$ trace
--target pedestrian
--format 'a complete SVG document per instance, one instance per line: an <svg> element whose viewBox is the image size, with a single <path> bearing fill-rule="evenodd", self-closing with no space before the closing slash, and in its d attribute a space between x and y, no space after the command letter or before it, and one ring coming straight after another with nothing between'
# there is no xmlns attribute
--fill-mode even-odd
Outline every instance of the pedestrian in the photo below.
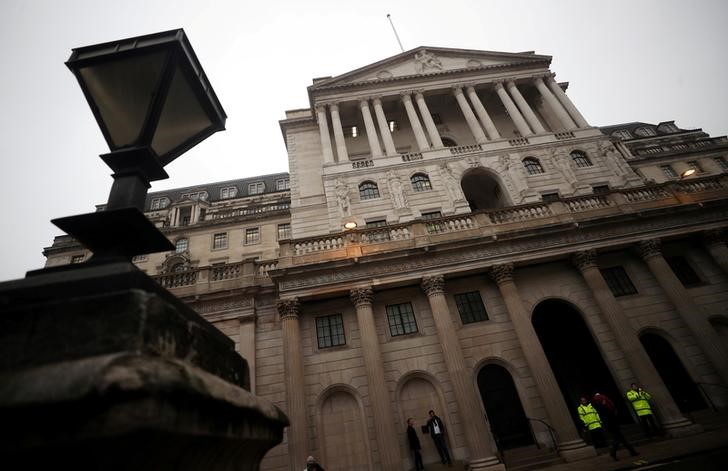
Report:
<svg viewBox="0 0 728 471"><path fill-rule="evenodd" d="M636 384L636 383L632 383L629 391L625 394L631 403L639 419L641 425L646 436L651 439L654 434L659 434L659 430L654 416L652 412L652 408L650 403L651 395Z"/></svg>
<svg viewBox="0 0 728 471"><path fill-rule="evenodd" d="M627 441L622 433L619 421L618 412L613 402L606 395L596 392L592 399L592 403L598 413L604 427L612 440L610 455L617 462L617 453L620 443L628 450L631 456L636 456L639 454Z"/></svg>
<svg viewBox="0 0 728 471"><path fill-rule="evenodd" d="M413 453L414 460L415 464L415 471L420 471L425 469L423 463L421 453L421 445L414 426L414 419L410 417L407 421L407 435L410 449Z"/></svg>
<svg viewBox="0 0 728 471"><path fill-rule="evenodd" d="M428 432L431 436L440 456L442 464L447 464L452 466L452 464L447 445L445 441L445 429L444 424L441 419L437 416L433 410L429 410L429 416L430 418L427 423Z"/></svg>
<svg viewBox="0 0 728 471"><path fill-rule="evenodd" d="M316 460L313 456L308 456L307 460L306 461L306 467L303 471L324 471L324 469Z"/></svg>
<svg viewBox="0 0 728 471"><path fill-rule="evenodd" d="M585 429L588 433L595 448L602 448L606 446L605 438L603 433L601 420L599 415L595 408L590 404L588 399L583 395L580 399L580 404L577 409L579 417L583 423Z"/></svg>

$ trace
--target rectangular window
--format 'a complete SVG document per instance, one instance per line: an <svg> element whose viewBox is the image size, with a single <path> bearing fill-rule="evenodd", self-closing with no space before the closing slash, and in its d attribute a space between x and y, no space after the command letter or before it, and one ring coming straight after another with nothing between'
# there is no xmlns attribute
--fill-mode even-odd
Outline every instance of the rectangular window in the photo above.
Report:
<svg viewBox="0 0 728 471"><path fill-rule="evenodd" d="M371 242L382 242L391 240L390 230L380 230L378 231L373 231L365 233L366 239ZM368 229L386 227L387 223L386 219L379 219L375 220L371 220L366 222L366 228Z"/></svg>
<svg viewBox="0 0 728 471"><path fill-rule="evenodd" d="M556 192L552 193L548 193L542 194L542 201L545 203L549 203L557 201L561 200L560 199L559 194Z"/></svg>
<svg viewBox="0 0 728 471"><path fill-rule="evenodd" d="M376 220L366 221L366 226L367 228L371 228L382 227L387 225L386 219L380 219Z"/></svg>
<svg viewBox="0 0 728 471"><path fill-rule="evenodd" d="M637 293L637 290L623 267L618 266L615 267L600 269L600 271L607 284L615 297L623 296Z"/></svg>
<svg viewBox="0 0 728 471"><path fill-rule="evenodd" d="M665 259L674 273L683 285L687 287L699 285L703 282L692 267L684 257L680 256L666 256Z"/></svg>
<svg viewBox="0 0 728 471"><path fill-rule="evenodd" d="M71 257L71 262L69 263L73 264L82 263L84 260L85 256L83 255L75 255Z"/></svg>
<svg viewBox="0 0 728 471"><path fill-rule="evenodd" d="M279 240L290 239L292 235L291 231L291 227L290 223L282 223L284 224L279 224L277 227L277 239Z"/></svg>
<svg viewBox="0 0 728 471"><path fill-rule="evenodd" d="M264 182L256 182L248 184L248 194L250 195L259 194L263 193L265 189L265 185Z"/></svg>
<svg viewBox="0 0 728 471"><path fill-rule="evenodd" d="M688 166L692 169L694 169L696 173L703 173L704 171L697 160L687 161Z"/></svg>
<svg viewBox="0 0 728 471"><path fill-rule="evenodd" d="M349 124L351 125L346 125L342 126L342 129L345 137L350 137L354 138L358 137L359 133L358 132L358 126L354 125Z"/></svg>
<svg viewBox="0 0 728 471"><path fill-rule="evenodd" d="M459 314L463 324L467 324L482 321L489 320L481 297L479 291L475 291L461 294L458 294L454 296Z"/></svg>
<svg viewBox="0 0 728 471"><path fill-rule="evenodd" d="M318 343L318 349L326 348L346 344L342 317L341 313L329 316L321 317L316 318L316 327Z"/></svg>
<svg viewBox="0 0 728 471"><path fill-rule="evenodd" d="M438 221L428 222L425 225L427 232L429 233L437 233L445 231L446 227L445 223ZM425 221L431 221L442 217L441 211L432 211L430 212L423 212L420 217Z"/></svg>
<svg viewBox="0 0 728 471"><path fill-rule="evenodd" d="M401 303L403 304L387 305L386 309L391 336L399 336L414 333L418 331L416 322L412 307L410 303Z"/></svg>
<svg viewBox="0 0 728 471"><path fill-rule="evenodd" d="M227 248L228 244L227 233L217 233L213 235L213 250Z"/></svg>
<svg viewBox="0 0 728 471"><path fill-rule="evenodd" d="M290 180L287 178L283 179L277 179L276 182L276 190L278 191L289 190L290 188Z"/></svg>
<svg viewBox="0 0 728 471"><path fill-rule="evenodd" d="M601 194L608 193L610 190L609 185L594 185L596 186L592 186L593 193L596 194Z"/></svg>
<svg viewBox="0 0 728 471"><path fill-rule="evenodd" d="M237 187L234 186L230 187L220 188L220 198L223 199L234 198L237 194Z"/></svg>
<svg viewBox="0 0 728 471"><path fill-rule="evenodd" d="M150 210L158 210L163 209L167 207L169 203L169 199L166 197L162 197L158 198L153 198L151 201Z"/></svg>
<svg viewBox="0 0 728 471"><path fill-rule="evenodd" d="M389 128L390 132L394 132L395 131L399 128L398 125L397 121L391 120L388 123Z"/></svg>
<svg viewBox="0 0 728 471"><path fill-rule="evenodd" d="M245 245L249 245L256 244L260 243L260 228L256 227L257 228L247 228L245 231Z"/></svg>
<svg viewBox="0 0 728 471"><path fill-rule="evenodd" d="M724 157L713 157L714 161L717 163L721 170L725 172L728 171L728 161L726 161Z"/></svg>
<svg viewBox="0 0 728 471"><path fill-rule="evenodd" d="M678 175L670 165L664 165L660 167L666 177L670 178L677 178Z"/></svg>
<svg viewBox="0 0 728 471"><path fill-rule="evenodd" d="M137 255L132 258L132 262L136 263L145 261L148 259L148 255L147 254L143 254L141 255Z"/></svg>

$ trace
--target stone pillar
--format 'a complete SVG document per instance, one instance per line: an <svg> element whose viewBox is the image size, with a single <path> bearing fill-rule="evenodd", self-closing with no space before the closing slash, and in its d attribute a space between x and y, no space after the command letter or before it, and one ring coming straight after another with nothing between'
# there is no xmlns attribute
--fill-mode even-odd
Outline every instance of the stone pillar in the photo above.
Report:
<svg viewBox="0 0 728 471"><path fill-rule="evenodd" d="M541 94L544 100L548 102L550 107L555 113L565 129L570 130L576 129L577 126L564 107L552 93L544 83L542 77L536 77L534 80L534 84Z"/></svg>
<svg viewBox="0 0 728 471"><path fill-rule="evenodd" d="M542 125L529 105L521 94L513 80L508 81L506 86L508 90L530 126L535 133L546 133L545 129Z"/></svg>
<svg viewBox="0 0 728 471"><path fill-rule="evenodd" d="M326 114L326 108L324 104L316 106L322 151L324 163L333 163L334 159Z"/></svg>
<svg viewBox="0 0 728 471"><path fill-rule="evenodd" d="M726 246L726 233L721 229L720 229L706 231L703 235L703 239L705 245L717 264L721 267L724 273L728 274L728 246Z"/></svg>
<svg viewBox="0 0 728 471"><path fill-rule="evenodd" d="M652 395L662 419L664 429L672 436L681 436L700 432L701 428L695 425L682 415L646 352L640 342L638 336L616 300L599 270L596 261L598 253L594 250L589 250L576 253L571 260L579 270L590 289L599 307L627 361L638 382L644 386Z"/></svg>
<svg viewBox="0 0 728 471"><path fill-rule="evenodd" d="M382 153L375 127L369 108L367 99L360 100L360 106L366 130L369 145L372 158L382 157Z"/></svg>
<svg viewBox="0 0 728 471"><path fill-rule="evenodd" d="M299 321L300 305L297 298L292 299L282 299L277 302L277 307L281 320L281 326L283 338L284 372L287 403L288 407L287 414L290 421L290 426L287 430L288 442L289 468L292 471L299 471L305 467L305 459L310 454L307 417L305 399L303 356L300 338L300 325Z"/></svg>
<svg viewBox="0 0 728 471"><path fill-rule="evenodd" d="M369 400L372 408L375 433L379 449L380 469L393 471L400 470L402 465L401 460L398 436L395 430L392 402L385 380L385 376L378 336L376 330L372 305L373 292L371 288L353 288L350 293L350 297L356 309L358 325L360 332L361 344L368 384Z"/></svg>
<svg viewBox="0 0 728 471"><path fill-rule="evenodd" d="M253 306L254 300L251 296L251 307L242 312L238 318L239 324L239 337L236 345L236 349L248 362L250 374L250 389L251 393L255 394L256 388L256 363L255 338L256 316L255 308Z"/></svg>
<svg viewBox="0 0 728 471"><path fill-rule="evenodd" d="M468 86L466 89L467 94L476 112L481 123L485 129L490 140L502 139L493 122L479 98L473 86Z"/></svg>
<svg viewBox="0 0 728 471"><path fill-rule="evenodd" d="M496 82L494 85L496 92L506 108L511 119L522 136L530 136L532 133L526 122L504 88L502 82Z"/></svg>
<svg viewBox="0 0 728 471"><path fill-rule="evenodd" d="M397 153L391 134L388 122L384 113L380 97L374 97L373 102L375 113L384 144L385 148L385 152L387 156L397 155Z"/></svg>
<svg viewBox="0 0 728 471"><path fill-rule="evenodd" d="M591 457L596 455L594 448L587 445L580 437L575 427L560 390L541 344L531 322L530 316L525 310L513 277L513 264L504 264L492 267L490 274L497 284L504 301L525 358L549 418L550 425L555 429L559 443L559 452L566 461L574 461L579 459Z"/></svg>
<svg viewBox="0 0 728 471"><path fill-rule="evenodd" d="M401 94L402 100L406 110L410 124L420 151L424 151L430 149L427 139L422 128L411 98L410 94L405 92Z"/></svg>
<svg viewBox="0 0 728 471"><path fill-rule="evenodd" d="M453 88L453 93L457 101L469 127L477 143L482 144L488 141L473 112L464 95L461 87L457 86Z"/></svg>
<svg viewBox="0 0 728 471"><path fill-rule="evenodd" d="M711 325L700 307L695 304L692 298L674 273L661 253L660 243L659 239L640 241L639 248L640 254L647 264L650 270L692 333L695 340L714 368L716 372L720 377L724 385L728 385L728 354L718 334Z"/></svg>
<svg viewBox="0 0 728 471"><path fill-rule="evenodd" d="M586 128L590 126L559 85L554 79L552 75L546 78L546 83L551 90L562 105L564 106L579 128Z"/></svg>
<svg viewBox="0 0 728 471"><path fill-rule="evenodd" d="M421 285L428 298L437 331L440 344L447 369L453 386L453 390L460 414L470 454L469 469L477 470L486 469L504 469L493 452L490 432L479 410L478 406L480 399L475 389L472 370L466 366L459 340L453 324L451 314L445 296L443 275L422 278Z"/></svg>
<svg viewBox="0 0 728 471"><path fill-rule="evenodd" d="M335 140L337 151L338 161L343 162L348 160L348 152L346 147L345 140L339 113L338 104L331 104L330 109Z"/></svg>
<svg viewBox="0 0 728 471"><path fill-rule="evenodd" d="M428 108L422 92L419 91L415 93L416 102L428 133L430 140L435 148L440 148L444 147L441 138L434 122Z"/></svg>

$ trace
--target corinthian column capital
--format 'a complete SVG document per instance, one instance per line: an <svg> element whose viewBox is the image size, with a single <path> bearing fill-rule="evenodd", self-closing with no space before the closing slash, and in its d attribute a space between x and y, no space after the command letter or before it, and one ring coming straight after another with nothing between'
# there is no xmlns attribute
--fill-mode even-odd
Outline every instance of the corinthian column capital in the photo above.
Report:
<svg viewBox="0 0 728 471"><path fill-rule="evenodd" d="M656 256L661 255L661 243L659 239L650 239L650 240L639 241L638 250L641 257L646 260L647 259Z"/></svg>
<svg viewBox="0 0 728 471"><path fill-rule="evenodd" d="M373 300L373 290L369 287L365 287L363 288L352 288L350 291L350 298L352 302L356 307L364 305L371 305Z"/></svg>
<svg viewBox="0 0 728 471"><path fill-rule="evenodd" d="M496 265L491 268L489 273L492 278L497 284L501 284L509 281L513 281L513 275L514 267L512 263L506 263L504 264Z"/></svg>
<svg viewBox="0 0 728 471"><path fill-rule="evenodd" d="M584 271L588 268L597 268L597 251L593 249L582 251L577 252L572 255L571 260L572 264L577 267L580 271Z"/></svg>
<svg viewBox="0 0 728 471"><path fill-rule="evenodd" d="M288 299L281 299L277 301L276 306L279 313L281 319L291 318L295 319L299 317L300 313L300 304L298 298L292 298Z"/></svg>
<svg viewBox="0 0 728 471"><path fill-rule="evenodd" d="M423 277L421 283L421 287L428 297L433 296L437 294L444 294L444 289L445 283L444 276L440 275L431 276Z"/></svg>

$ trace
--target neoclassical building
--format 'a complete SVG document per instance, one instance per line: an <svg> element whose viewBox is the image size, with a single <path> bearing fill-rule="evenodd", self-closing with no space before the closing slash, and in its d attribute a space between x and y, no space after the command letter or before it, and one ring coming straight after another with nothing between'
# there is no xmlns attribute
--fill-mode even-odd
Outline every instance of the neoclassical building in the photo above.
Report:
<svg viewBox="0 0 728 471"><path fill-rule="evenodd" d="M327 469L396 470L412 468L405 432L407 418L414 418L420 432L431 408L443 419L452 455L475 469L508 469L510 451L543 445L557 460L574 461L596 454L578 430L576 412L579 397L600 391L615 399L626 422L633 420L623 394L634 381L652 393L662 426L673 436L701 433L700 410L728 408L728 139L678 127L672 120L656 124L638 122L598 128L589 124L551 71L549 55L420 47L340 75L313 79L306 108L290 110L280 124L288 153L290 172L149 194L146 213L178 247L171 253L138 257L137 265L191 305L233 340L250 365L252 392L281 406L291 421L284 443L265 456L264 470L301 470L307 455L316 455ZM45 251L49 265L82 262L88 254L64 235ZM432 440L421 435L425 463L439 461Z"/></svg>

